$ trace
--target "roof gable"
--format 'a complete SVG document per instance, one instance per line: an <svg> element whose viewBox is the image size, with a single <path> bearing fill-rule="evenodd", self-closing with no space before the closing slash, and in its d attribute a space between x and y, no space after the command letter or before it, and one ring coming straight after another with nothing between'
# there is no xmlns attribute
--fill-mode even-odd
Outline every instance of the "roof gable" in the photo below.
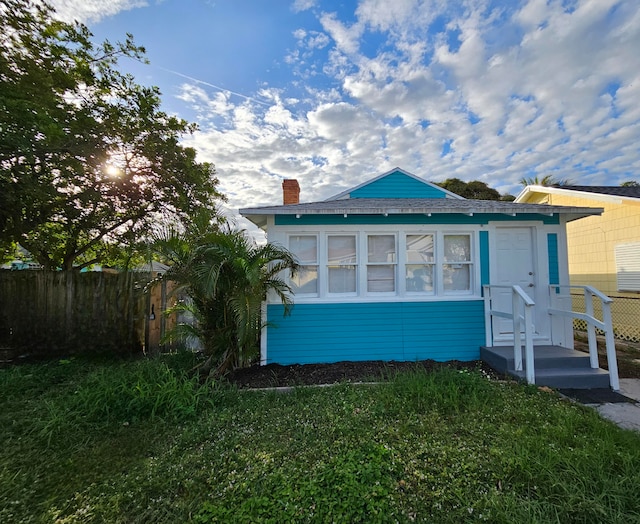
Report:
<svg viewBox="0 0 640 524"><path fill-rule="evenodd" d="M396 168L362 184L330 198L326 201L347 199L370 198L426 198L441 199L445 198L456 199L463 199L463 198L440 187L430 182L424 180L399 168Z"/></svg>
<svg viewBox="0 0 640 524"><path fill-rule="evenodd" d="M549 186L531 185L524 188L514 202L528 202L534 194L555 194L579 197L591 200L621 203L622 199L640 200L640 187L602 186L581 186L575 185Z"/></svg>

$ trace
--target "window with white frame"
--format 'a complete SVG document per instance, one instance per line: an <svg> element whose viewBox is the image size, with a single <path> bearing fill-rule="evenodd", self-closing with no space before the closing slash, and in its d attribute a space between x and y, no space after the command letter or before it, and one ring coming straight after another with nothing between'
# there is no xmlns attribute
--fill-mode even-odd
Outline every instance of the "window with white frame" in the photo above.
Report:
<svg viewBox="0 0 640 524"><path fill-rule="evenodd" d="M434 231L407 228L406 230L369 232L365 229L330 233L312 232L292 233L288 235L288 246L299 265L298 275L288 280L296 296L328 298L345 297L379 297L386 296L409 297L468 296L478 292L476 277L477 265L474 233L456 230Z"/></svg>
<svg viewBox="0 0 640 524"><path fill-rule="evenodd" d="M294 256L299 265L299 268L296 275L290 279L292 290L299 295L310 295L318 293L318 237L315 235L295 235L289 237L289 250Z"/></svg>
<svg viewBox="0 0 640 524"><path fill-rule="evenodd" d="M419 235L415 234L406 234L405 274L405 288L407 293L434 293L434 265L435 267L434 234L429 234Z"/></svg>
<svg viewBox="0 0 640 524"><path fill-rule="evenodd" d="M331 294L355 294L357 291L357 267L358 263L357 252L357 239L356 235L327 235L327 260L328 292Z"/></svg>
<svg viewBox="0 0 640 524"><path fill-rule="evenodd" d="M367 291L371 293L394 293L396 290L395 278L396 272L396 236L392 234L375 234L367 236Z"/></svg>
<svg viewBox="0 0 640 524"><path fill-rule="evenodd" d="M444 253L442 269L443 287L445 293L471 292L472 267L471 248L471 236L468 234L443 234L443 249Z"/></svg>

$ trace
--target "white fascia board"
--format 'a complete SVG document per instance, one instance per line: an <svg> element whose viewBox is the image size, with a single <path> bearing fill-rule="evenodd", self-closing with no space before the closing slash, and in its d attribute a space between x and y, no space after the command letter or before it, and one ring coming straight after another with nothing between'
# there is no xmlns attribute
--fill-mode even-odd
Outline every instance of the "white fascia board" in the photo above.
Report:
<svg viewBox="0 0 640 524"><path fill-rule="evenodd" d="M608 195L599 193L580 191L558 187L552 187L536 185L532 185L524 188L516 198L514 202L521 203L528 201L528 196L535 193L550 194L556 194L560 195L578 197L593 200L621 204L623 200L637 201L640 199L616 195Z"/></svg>

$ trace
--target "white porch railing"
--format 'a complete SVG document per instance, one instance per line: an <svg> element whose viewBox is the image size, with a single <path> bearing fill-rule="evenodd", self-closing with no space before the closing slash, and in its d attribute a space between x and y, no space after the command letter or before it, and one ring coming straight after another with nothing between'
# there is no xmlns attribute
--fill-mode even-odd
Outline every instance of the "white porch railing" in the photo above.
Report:
<svg viewBox="0 0 640 524"><path fill-rule="evenodd" d="M580 319L586 322L587 326L588 340L591 368L599 368L596 333L596 329L603 330L605 337L607 360L611 388L615 391L619 390L619 379L611 311L612 299L591 286L580 286L576 285L570 286L550 285L550 303L549 314ZM561 299L570 303L571 299L570 295L563 295L561 290L570 290L572 289L580 289L584 292L585 309L584 313L559 309L553 306ZM595 318L593 300L594 296L600 300L602 309L602 321Z"/></svg>
<svg viewBox="0 0 640 524"><path fill-rule="evenodd" d="M524 352L526 367L526 379L529 384L535 384L535 371L533 337L533 309L535 302L517 285L510 286L490 285L483 285L486 334L486 346L493 347L493 317L512 319L513 325L514 359L515 371L523 371L522 344L522 327L524 323ZM511 311L501 311L493 308L492 289L511 290Z"/></svg>

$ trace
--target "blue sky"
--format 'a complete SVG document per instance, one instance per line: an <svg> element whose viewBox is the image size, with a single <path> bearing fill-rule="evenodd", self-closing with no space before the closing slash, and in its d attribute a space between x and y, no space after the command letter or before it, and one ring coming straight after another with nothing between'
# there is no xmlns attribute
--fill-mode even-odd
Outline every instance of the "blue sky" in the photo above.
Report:
<svg viewBox="0 0 640 524"><path fill-rule="evenodd" d="M160 86L164 109L199 124L200 129L184 143L197 149L200 159L215 163L222 191L229 196L228 209L280 203L282 178L298 178L303 202L324 199L397 166L433 182L451 177L482 180L501 191L518 194L520 178L550 175L578 184L613 185L640 178L640 3L636 0L527 0L519 1L377 0L343 1L311 0L51 0L61 17L85 22L98 40L123 40L127 31L146 49L151 65L122 61L122 68L134 73L139 83Z"/></svg>

